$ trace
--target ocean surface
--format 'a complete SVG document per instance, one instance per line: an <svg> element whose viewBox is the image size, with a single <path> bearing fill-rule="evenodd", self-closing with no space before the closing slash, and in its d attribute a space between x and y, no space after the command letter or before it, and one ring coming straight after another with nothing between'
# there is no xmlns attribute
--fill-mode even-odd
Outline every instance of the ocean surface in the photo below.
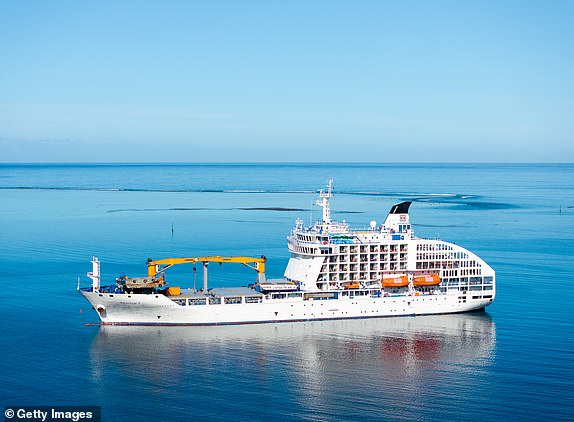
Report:
<svg viewBox="0 0 574 422"><path fill-rule="evenodd" d="M101 406L104 421L370 421L393 420L415 421L574 420L574 165L516 164L322 164L58 165L0 165L0 406ZM340 321L209 327L98 327L96 314L76 290L79 277L87 287L92 254L101 258L103 280L112 281L120 274L145 275L147 258L208 255L267 255L267 275L281 277L289 257L285 239L298 217L307 223L320 217L320 208L312 206L318 189L324 188L329 177L334 178L335 196L331 202L333 217L359 227L383 221L392 205L405 200L413 201L410 212L416 235L455 242L477 253L497 271L497 298L483 313ZM238 265L210 265L210 285L230 287L254 282L254 273ZM181 266L167 272L172 283L192 287L191 269Z"/></svg>

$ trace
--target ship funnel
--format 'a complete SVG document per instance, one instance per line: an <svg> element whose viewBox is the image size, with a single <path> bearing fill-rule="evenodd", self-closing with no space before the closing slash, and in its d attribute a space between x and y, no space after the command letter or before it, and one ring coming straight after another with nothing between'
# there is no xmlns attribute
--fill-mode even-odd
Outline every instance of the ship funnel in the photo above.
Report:
<svg viewBox="0 0 574 422"><path fill-rule="evenodd" d="M387 230L393 233L412 233L412 229L410 225L410 221L408 211L410 206L412 202L408 201L398 204L394 205L391 209L385 221L381 230Z"/></svg>
<svg viewBox="0 0 574 422"><path fill-rule="evenodd" d="M408 201L398 204L394 205L391 209L388 215L393 214L408 214L408 212L409 208L412 203L413 202Z"/></svg>

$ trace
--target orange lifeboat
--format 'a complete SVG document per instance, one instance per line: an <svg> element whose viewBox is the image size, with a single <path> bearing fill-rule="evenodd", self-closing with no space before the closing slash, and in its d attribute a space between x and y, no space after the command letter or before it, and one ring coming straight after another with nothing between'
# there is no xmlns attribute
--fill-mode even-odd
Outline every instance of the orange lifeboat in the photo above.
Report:
<svg viewBox="0 0 574 422"><path fill-rule="evenodd" d="M401 276L399 276L387 278L383 278L382 283L382 287L403 287L408 285L409 284L408 277L405 275Z"/></svg>
<svg viewBox="0 0 574 422"><path fill-rule="evenodd" d="M414 286L432 286L440 284L441 280L438 274L433 274L431 275L415 277L414 276L413 283L414 281Z"/></svg>
<svg viewBox="0 0 574 422"><path fill-rule="evenodd" d="M356 282L348 283L347 283L343 285L344 289L358 289L360 286L358 281L354 281Z"/></svg>

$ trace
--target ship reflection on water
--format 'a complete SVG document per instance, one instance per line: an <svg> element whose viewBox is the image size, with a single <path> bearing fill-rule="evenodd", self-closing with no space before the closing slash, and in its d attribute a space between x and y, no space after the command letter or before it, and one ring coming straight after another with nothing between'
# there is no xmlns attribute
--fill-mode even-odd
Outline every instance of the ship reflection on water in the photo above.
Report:
<svg viewBox="0 0 574 422"><path fill-rule="evenodd" d="M457 403L456 395L470 390L482 373L493 364L496 341L496 325L486 312L414 317L230 326L168 327L102 326L95 335L91 348L92 377L106 392L108 384L114 382L102 375L116 372L121 377L129 376L134 382L133 388L153 392L155 400L178 397L185 398L179 410L184 413L187 406L193 406L198 415L208 417L210 406L202 407L207 394L211 403L224 403L228 408L234 400L244 404L236 409L246 417L251 415L248 402L254 398L261 403L282 401L286 413L296 418L314 414L321 419L333 419L328 415L338 415L343 418L350 406L356 410L378 408L381 413L376 417L391 417L391 411L408 418L414 416L415 406L436 404L442 395L450 403ZM404 407L397 411L397 399Z"/></svg>

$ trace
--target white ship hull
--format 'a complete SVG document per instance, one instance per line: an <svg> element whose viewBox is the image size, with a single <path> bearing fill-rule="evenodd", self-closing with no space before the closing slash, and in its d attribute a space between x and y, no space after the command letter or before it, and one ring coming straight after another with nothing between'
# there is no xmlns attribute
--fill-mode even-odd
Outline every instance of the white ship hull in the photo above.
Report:
<svg viewBox="0 0 574 422"><path fill-rule="evenodd" d="M102 323L108 325L214 325L388 317L458 313L482 309L492 303L496 294L495 271L477 255L453 243L415 237L408 213L410 201L393 206L384 223L380 226L373 220L367 229L351 229L346 222L336 222L331 219L329 200L332 196L332 179L326 193L321 190L317 204L323 208L322 220L307 228L299 219L287 240L291 255L282 280L265 280L265 258L207 256L203 257L169 258L148 261L148 277L119 277L115 285L101 286L99 260L93 257L93 271L87 275L92 279L92 288L77 288L97 312ZM241 288L209 289L207 269L210 262L242 264L257 271L257 284ZM202 264L204 281L202 290L167 286L163 272L172 266L182 264Z"/></svg>
<svg viewBox="0 0 574 422"><path fill-rule="evenodd" d="M259 303L195 305L179 305L164 295L134 294L112 294L81 291L83 295L99 313L102 324L107 325L215 325L344 319L424 315L466 312L480 310L491 303L492 299L469 294L464 295L452 294L431 294L415 296L363 297L344 297L336 299L314 300L306 300L302 298L284 299L264 299Z"/></svg>

